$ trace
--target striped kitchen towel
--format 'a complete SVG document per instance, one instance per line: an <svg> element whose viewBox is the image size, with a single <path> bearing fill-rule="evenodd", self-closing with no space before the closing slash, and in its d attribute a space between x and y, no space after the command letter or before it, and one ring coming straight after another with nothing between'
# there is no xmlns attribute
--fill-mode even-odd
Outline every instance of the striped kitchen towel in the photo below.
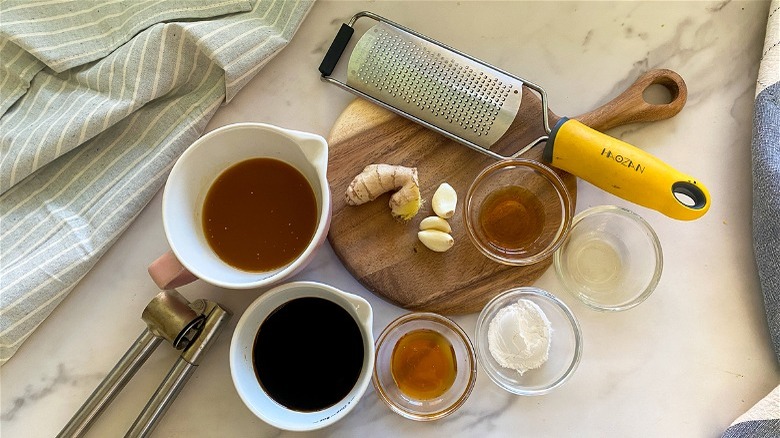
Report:
<svg viewBox="0 0 780 438"><path fill-rule="evenodd" d="M765 42L757 81L753 128L752 152L753 162L753 231L754 249L764 300L769 331L776 357L780 363L780 0L774 0L770 6ZM780 385L768 395L733 423L723 434L723 438L780 438Z"/></svg>
<svg viewBox="0 0 780 438"><path fill-rule="evenodd" d="M5 363L113 243L160 188L177 157L202 133L217 108L234 96L261 68L291 40L314 1L266 0L102 0L3 0L0 4L0 226L0 364Z"/></svg>

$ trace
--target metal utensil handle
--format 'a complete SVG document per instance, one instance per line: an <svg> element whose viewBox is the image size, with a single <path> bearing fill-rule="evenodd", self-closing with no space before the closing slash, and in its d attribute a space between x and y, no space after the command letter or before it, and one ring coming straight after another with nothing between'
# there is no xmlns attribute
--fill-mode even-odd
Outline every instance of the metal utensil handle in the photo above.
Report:
<svg viewBox="0 0 780 438"><path fill-rule="evenodd" d="M180 357L176 362L126 434L125 438L137 438L149 436L168 409L197 367Z"/></svg>
<svg viewBox="0 0 780 438"><path fill-rule="evenodd" d="M199 300L192 304L202 304L206 314L204 322L197 337L191 341L188 346L182 353L154 394L150 399L125 436L127 438L146 437L153 431L159 421L164 415L202 359L204 355L211 347L231 315L229 311L212 302Z"/></svg>
<svg viewBox="0 0 780 438"><path fill-rule="evenodd" d="M90 426L93 421L123 388L163 339L152 334L150 330L146 329L138 338L71 419L57 436L59 438L73 438L82 436Z"/></svg>

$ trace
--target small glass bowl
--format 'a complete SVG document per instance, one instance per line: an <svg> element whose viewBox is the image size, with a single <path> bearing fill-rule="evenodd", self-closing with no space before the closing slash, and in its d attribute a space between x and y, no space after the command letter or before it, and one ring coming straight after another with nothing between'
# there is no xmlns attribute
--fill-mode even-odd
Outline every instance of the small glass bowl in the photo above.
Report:
<svg viewBox="0 0 780 438"><path fill-rule="evenodd" d="M563 241L570 227L574 208L570 193L560 177L550 168L537 161L519 158L499 161L485 168L471 184L464 201L464 214L468 235L477 248L490 259L506 265L523 266L534 264L550 257Z"/></svg>
<svg viewBox="0 0 780 438"><path fill-rule="evenodd" d="M632 211L612 205L606 205L589 208L575 217L569 235L563 244L556 252L554 258L555 271L566 289L588 306L600 311L622 311L635 307L648 298L660 280L663 264L662 250L656 233L644 219Z"/></svg>
<svg viewBox="0 0 780 438"><path fill-rule="evenodd" d="M481 367L496 384L510 393L529 396L546 394L562 384L569 379L580 363L582 351L582 336L579 324L572 312L561 300L544 290L533 287L519 287L500 294L487 303L478 317L476 329L476 346ZM540 367L526 371L522 374L516 370L501 366L489 350L488 332L490 324L502 308L516 303L520 300L528 300L536 304L542 311L550 322L551 332L549 354L548 358Z"/></svg>
<svg viewBox="0 0 780 438"><path fill-rule="evenodd" d="M431 421L446 417L463 405L471 393L476 381L477 369L477 361L474 349L467 335L455 322L439 314L423 312L416 312L401 316L388 325L376 341L376 355L374 372L372 381L379 397L396 413L406 418L419 421ZM444 336L452 346L456 364L456 373L454 383L439 397L424 400L412 398L401 391L392 374L391 367L393 351L398 341L406 334L421 329L433 330Z"/></svg>

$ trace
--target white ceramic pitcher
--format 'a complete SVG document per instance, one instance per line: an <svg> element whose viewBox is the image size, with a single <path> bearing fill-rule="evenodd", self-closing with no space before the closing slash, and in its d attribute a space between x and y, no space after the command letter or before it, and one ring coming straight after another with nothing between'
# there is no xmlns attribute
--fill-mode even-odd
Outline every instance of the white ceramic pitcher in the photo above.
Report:
<svg viewBox="0 0 780 438"><path fill-rule="evenodd" d="M322 283L301 281L283 284L272 289L262 295L248 307L238 322L231 341L229 359L232 379L240 397L253 413L267 423L281 429L297 431L307 431L322 428L339 420L354 408L368 387L374 369L375 349L372 330L373 322L373 314L371 306L365 299ZM301 412L290 409L273 400L265 391L256 376L253 363L253 346L258 330L267 317L285 303L302 297L316 297L328 300L342 307L354 318L360 330L363 341L363 363L357 380L349 393L334 405L318 411L310 412ZM334 360L334 358L317 358L317 360ZM316 367L316 360L312 365Z"/></svg>
<svg viewBox="0 0 780 438"><path fill-rule="evenodd" d="M176 288L199 278L216 286L234 289L249 289L277 283L303 268L311 259L316 249L326 238L331 218L331 197L326 175L328 156L328 144L322 136L260 123L237 123L218 128L198 139L184 152L174 166L168 178L163 197L162 213L165 232L171 250L161 256L149 266L149 274L161 289ZM265 272L246 272L231 266L220 259L208 246L202 226L202 206L207 193L215 179L225 170L235 164L249 159L262 157L278 159L296 168L310 183L316 198L318 217L315 233L310 243L296 259L279 269Z"/></svg>

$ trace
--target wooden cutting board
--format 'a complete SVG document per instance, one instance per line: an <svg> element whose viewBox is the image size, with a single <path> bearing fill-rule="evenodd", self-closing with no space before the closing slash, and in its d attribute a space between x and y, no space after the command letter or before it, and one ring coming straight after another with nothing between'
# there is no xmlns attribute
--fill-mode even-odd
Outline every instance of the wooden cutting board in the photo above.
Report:
<svg viewBox="0 0 780 438"><path fill-rule="evenodd" d="M462 200L476 175L495 160L364 100L359 99L352 102L337 119L329 135L329 153L328 176L333 196L333 213L329 236L332 247L345 266L367 289L406 309L451 314L476 313L495 295L508 289L532 284L551 265L551 258L532 266L515 267L498 264L481 254L468 238L463 217ZM622 94L600 108L575 118L596 129L603 130L632 122L662 120L677 114L682 108L687 97L686 86L678 74L668 70L651 70L642 76ZM389 194L361 206L347 206L344 194L349 183L367 165L374 163L398 164L418 169L421 193L425 203L416 217L404 223L392 219L388 205ZM418 241L417 234L420 221L433 213L430 206L431 195L442 182L449 182L459 195L458 208L450 223L456 245L445 253L433 253ZM544 134L539 97L525 89L519 115L504 137L492 149L500 152L515 151ZM660 84L669 90L672 102L655 106L644 101L643 92L653 84ZM576 200L576 177L561 171L561 176ZM525 153L522 157L541 160L543 144ZM561 118L549 111L551 127Z"/></svg>

